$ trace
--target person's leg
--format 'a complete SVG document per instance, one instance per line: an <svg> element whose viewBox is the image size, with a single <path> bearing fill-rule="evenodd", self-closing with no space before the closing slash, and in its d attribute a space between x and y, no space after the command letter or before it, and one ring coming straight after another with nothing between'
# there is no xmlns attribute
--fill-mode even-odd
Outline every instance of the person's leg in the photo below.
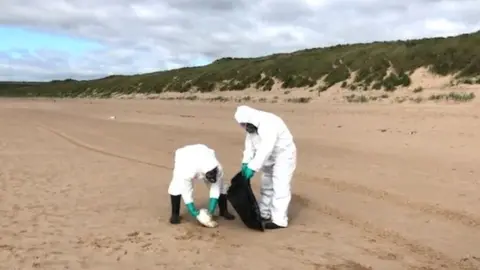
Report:
<svg viewBox="0 0 480 270"><path fill-rule="evenodd" d="M173 224L179 224L180 222L180 215L181 195L181 188L180 188L172 181L169 186L168 190L169 196L170 194L171 208L171 212L170 223Z"/></svg>
<svg viewBox="0 0 480 270"><path fill-rule="evenodd" d="M170 223L173 224L179 224L180 222L180 209L181 199L181 195L170 195L171 201L171 212Z"/></svg>
<svg viewBox="0 0 480 270"><path fill-rule="evenodd" d="M296 154L291 157L287 158L279 158L273 168L272 182L273 184L273 194L271 211L272 213L272 222L265 224L265 228L268 229L284 228L288 226L288 210L291 199L291 182L293 174L296 168Z"/></svg>
<svg viewBox="0 0 480 270"><path fill-rule="evenodd" d="M227 207L228 203L226 193L227 195L228 187L224 182L221 187L221 193L219 197L219 205L218 203L219 209L219 215L223 217L228 220L234 220L235 218L235 216L229 212Z"/></svg>
<svg viewBox="0 0 480 270"><path fill-rule="evenodd" d="M261 215L262 219L266 221L271 219L271 207L273 192L274 194L272 180L273 166L266 166L262 168L261 184L260 193L260 197L258 202Z"/></svg>

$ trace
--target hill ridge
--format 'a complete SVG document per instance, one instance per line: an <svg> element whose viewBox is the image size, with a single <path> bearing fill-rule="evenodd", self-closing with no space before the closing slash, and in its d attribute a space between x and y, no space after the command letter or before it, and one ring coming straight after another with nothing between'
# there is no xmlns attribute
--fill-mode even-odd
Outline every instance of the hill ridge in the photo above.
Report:
<svg viewBox="0 0 480 270"><path fill-rule="evenodd" d="M289 53L280 53L252 58L242 58L226 57L218 59L208 65L197 67L189 67L136 75L114 75L99 79L79 81L70 79L43 83L18 83L8 82L0 83L0 96L9 97L93 97L108 98L121 95L142 94L157 94L173 92L184 93L204 93L232 91L240 91L248 89L255 89L260 92L268 92L279 87L284 90L295 89L307 89L311 92L324 92L337 86L350 91L363 90L380 90L393 93L399 88L412 87L412 76L419 71L442 77L449 77L449 84L480 84L480 31L455 36L391 41L378 41L370 43L341 44L320 48L310 48Z"/></svg>

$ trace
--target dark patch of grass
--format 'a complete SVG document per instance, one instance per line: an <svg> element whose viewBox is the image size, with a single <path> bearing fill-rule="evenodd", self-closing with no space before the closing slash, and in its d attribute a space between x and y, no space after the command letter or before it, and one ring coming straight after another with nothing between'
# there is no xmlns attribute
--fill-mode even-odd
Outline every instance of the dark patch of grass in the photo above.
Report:
<svg viewBox="0 0 480 270"><path fill-rule="evenodd" d="M431 95L428 99L432 101L439 101L443 100L459 102L468 102L473 100L477 96L472 92L468 93L464 92L451 92L447 94L435 94Z"/></svg>
<svg viewBox="0 0 480 270"><path fill-rule="evenodd" d="M413 93L419 93L423 91L423 87L415 87L417 88L413 89Z"/></svg>
<svg viewBox="0 0 480 270"><path fill-rule="evenodd" d="M369 102L370 99L367 96L363 95L358 95L352 94L344 97L349 103L365 103Z"/></svg>
<svg viewBox="0 0 480 270"><path fill-rule="evenodd" d="M291 103L308 103L313 99L310 97L298 97L294 98L289 98L285 100L286 102Z"/></svg>

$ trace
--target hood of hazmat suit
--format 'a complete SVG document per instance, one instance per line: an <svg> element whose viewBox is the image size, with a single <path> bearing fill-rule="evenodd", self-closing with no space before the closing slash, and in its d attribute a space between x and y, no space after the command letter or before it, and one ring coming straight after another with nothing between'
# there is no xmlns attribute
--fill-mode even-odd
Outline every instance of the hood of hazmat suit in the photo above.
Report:
<svg viewBox="0 0 480 270"><path fill-rule="evenodd" d="M216 167L220 165L216 157L214 150L207 148L209 149L205 149L203 155L197 159L198 165L198 170L203 174L204 174L212 170Z"/></svg>
<svg viewBox="0 0 480 270"><path fill-rule="evenodd" d="M236 121L240 124L241 123L248 123L252 124L258 128L261 122L260 118L265 112L260 111L245 105L241 105L243 106L238 106L234 116Z"/></svg>
<svg viewBox="0 0 480 270"><path fill-rule="evenodd" d="M202 144L195 144L193 145L188 145L181 148L177 149L176 154L176 160L181 164L175 164L183 167L187 171L192 171L199 172L203 174L213 169L219 165L219 162L216 157L214 150Z"/></svg>

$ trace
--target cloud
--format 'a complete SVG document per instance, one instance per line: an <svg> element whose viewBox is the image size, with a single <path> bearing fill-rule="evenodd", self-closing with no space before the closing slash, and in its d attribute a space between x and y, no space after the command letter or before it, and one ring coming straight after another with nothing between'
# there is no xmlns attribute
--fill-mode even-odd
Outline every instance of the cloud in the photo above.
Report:
<svg viewBox="0 0 480 270"><path fill-rule="evenodd" d="M207 63L221 57L250 57L334 44L451 35L475 31L480 28L478 17L480 6L476 0L406 0L402 1L384 0L205 0L107 0L101 1L87 0L53 1L46 5L44 0L2 0L2 9L0 13L0 24L14 32L23 29L30 32L42 31L50 34L48 41L37 42L41 38L23 35L26 40L16 47L0 48L0 80L47 80L71 77L78 79L100 77L112 74L133 74ZM24 45L34 42L44 45L34 48ZM10 38L0 33L2 41ZM67 38L74 41L68 42L58 42ZM82 46L87 43L95 46Z"/></svg>

